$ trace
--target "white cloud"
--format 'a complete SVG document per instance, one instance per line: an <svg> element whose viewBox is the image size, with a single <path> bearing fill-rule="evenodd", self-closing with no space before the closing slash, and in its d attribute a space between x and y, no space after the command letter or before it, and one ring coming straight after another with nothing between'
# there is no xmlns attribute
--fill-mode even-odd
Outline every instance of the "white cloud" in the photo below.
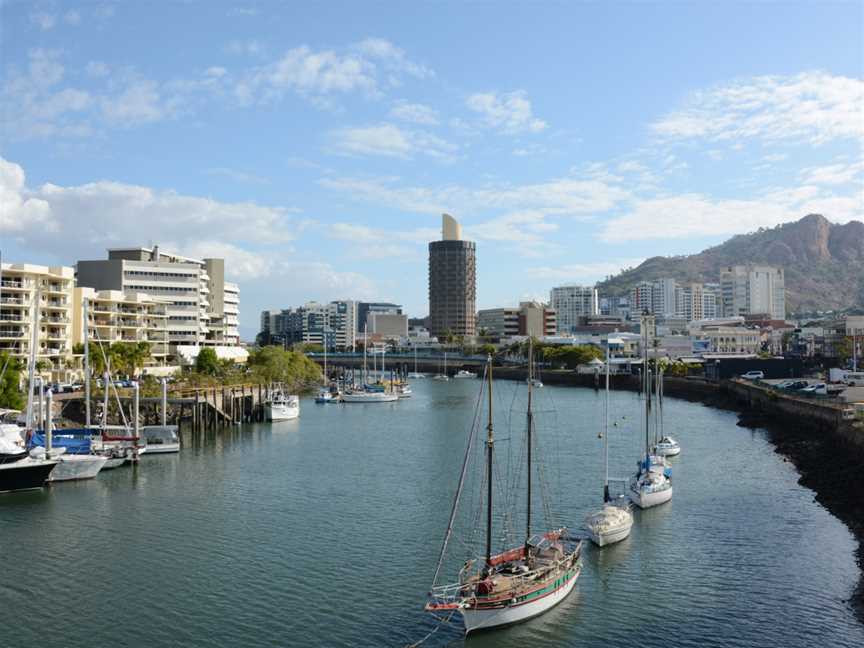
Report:
<svg viewBox="0 0 864 648"><path fill-rule="evenodd" d="M57 23L57 16L58 15L42 11L38 11L30 14L30 21L35 24L44 31L51 30Z"/></svg>
<svg viewBox="0 0 864 648"><path fill-rule="evenodd" d="M107 76L110 72L109 66L103 62L97 61L89 61L85 68L85 72L89 77L98 78Z"/></svg>
<svg viewBox="0 0 864 648"><path fill-rule="evenodd" d="M433 126L439 123L437 111L430 107L422 104L399 101L390 111L390 116L405 121L423 125L428 125Z"/></svg>
<svg viewBox="0 0 864 648"><path fill-rule="evenodd" d="M543 266L528 268L526 272L528 276L534 279L544 279L564 282L585 283L592 283L604 279L608 276L618 274L625 269L635 267L643 262L645 258L630 258L596 262L569 264L557 266Z"/></svg>
<svg viewBox="0 0 864 648"><path fill-rule="evenodd" d="M864 191L864 181L861 177L864 172L864 158L850 164L842 162L824 166L805 168L800 173L803 183L809 185L842 185L855 182L860 191Z"/></svg>
<svg viewBox="0 0 864 648"><path fill-rule="evenodd" d="M864 137L864 80L811 71L792 76L760 76L729 83L693 93L686 102L684 108L668 115L652 125L653 130L662 137L673 140L698 139L735 142L737 146L748 139L760 139L768 142L787 140L810 143L816 145L839 139L859 139Z"/></svg>
<svg viewBox="0 0 864 648"><path fill-rule="evenodd" d="M3 210L0 216L0 234L11 233L34 249L45 247L61 252L64 257L95 253L107 247L141 243L157 236L187 248L198 244L204 232L220 232L220 237L234 242L260 245L284 243L292 239L301 225L293 221L290 208L263 206L250 202L228 203L140 186L104 181L65 187L47 183L34 191L26 187L23 169L19 165L0 159Z"/></svg>
<svg viewBox="0 0 864 648"><path fill-rule="evenodd" d="M521 132L538 132L544 130L548 124L533 116L531 103L525 91L518 90L513 92L500 94L493 92L474 94L468 97L466 104L468 108L482 116L485 125L511 134Z"/></svg>
<svg viewBox="0 0 864 648"><path fill-rule="evenodd" d="M255 100L270 101L280 98L287 92L292 91L304 96L322 95L358 91L374 93L377 87L374 66L364 58L354 55L342 55L330 50L315 52L305 45L289 50L279 59L255 70L239 83L234 93L243 102L250 102Z"/></svg>
<svg viewBox="0 0 864 648"><path fill-rule="evenodd" d="M385 39L377 38L368 38L355 45L356 49L370 59L379 61L385 67L396 72L404 73L417 78L424 79L434 76L434 72L426 67L409 60L404 51Z"/></svg>
<svg viewBox="0 0 864 648"><path fill-rule="evenodd" d="M229 42L226 48L229 53L240 55L258 56L264 52L264 45L258 40L251 39L249 40L233 40Z"/></svg>
<svg viewBox="0 0 864 648"><path fill-rule="evenodd" d="M679 238L732 235L752 231L760 227L770 227L800 218L809 213L821 213L833 222L847 222L854 219L859 220L864 216L864 203L861 196L849 196L827 193L814 186L776 189L751 199L718 199L696 193L637 200L624 215L614 217L605 224L600 237L606 241L619 242L635 240Z"/></svg>
<svg viewBox="0 0 864 648"><path fill-rule="evenodd" d="M140 80L131 83L118 95L103 98L101 104L102 112L105 118L110 122L124 126L128 126L157 121L177 115L181 103L178 97L166 97L163 91L156 82L148 80Z"/></svg>
<svg viewBox="0 0 864 648"><path fill-rule="evenodd" d="M70 25L76 26L80 24L81 20L81 16L79 12L75 10L68 10L64 15L64 22Z"/></svg>
<svg viewBox="0 0 864 648"><path fill-rule="evenodd" d="M225 167L216 167L204 170L207 175L222 177L242 184L265 185L270 183L269 179L255 174Z"/></svg>
<svg viewBox="0 0 864 648"><path fill-rule="evenodd" d="M398 211L439 214L443 212L464 213L475 213L492 210L522 211L526 210L559 215L583 215L606 211L615 207L630 196L629 192L619 185L602 179L566 177L533 184L515 185L500 184L474 188L452 185L436 187L394 187L394 179L325 178L318 182L326 188L344 193L357 200L382 205Z"/></svg>
<svg viewBox="0 0 864 648"><path fill-rule="evenodd" d="M363 127L350 127L334 130L329 135L334 149L338 152L351 155L377 155L407 159L420 155L449 159L456 152L456 147L438 137L427 132L403 129L392 124L384 123L376 125Z"/></svg>
<svg viewBox="0 0 864 648"><path fill-rule="evenodd" d="M523 243L539 243L545 240L546 236L558 230L558 224L550 223L543 212L526 210L527 211L512 212L485 222L466 226L465 231L466 238L493 241Z"/></svg>

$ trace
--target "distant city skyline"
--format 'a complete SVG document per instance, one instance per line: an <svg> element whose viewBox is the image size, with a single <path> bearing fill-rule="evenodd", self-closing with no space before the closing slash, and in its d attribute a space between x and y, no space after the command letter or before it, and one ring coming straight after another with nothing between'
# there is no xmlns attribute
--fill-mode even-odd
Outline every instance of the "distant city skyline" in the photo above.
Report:
<svg viewBox="0 0 864 648"><path fill-rule="evenodd" d="M188 256L225 258L226 279L241 285L241 337L253 339L262 309L342 299L401 303L409 317L427 314L427 244L440 238L440 213L454 214L477 249L477 309L511 306L530 299L548 300L551 286L588 285L652 256L694 253L737 234L819 213L838 223L861 219L864 208L864 72L861 4L603 4L325 4L301 8L252 1L232 3L135 3L3 2L0 9L0 248L5 262L75 266L77 260L100 258L108 247L159 245L165 250Z"/></svg>

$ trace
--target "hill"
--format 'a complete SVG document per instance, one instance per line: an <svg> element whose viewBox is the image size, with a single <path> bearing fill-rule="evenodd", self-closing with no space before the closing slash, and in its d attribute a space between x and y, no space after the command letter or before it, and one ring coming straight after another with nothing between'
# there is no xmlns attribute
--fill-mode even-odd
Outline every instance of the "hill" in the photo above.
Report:
<svg viewBox="0 0 864 648"><path fill-rule="evenodd" d="M789 313L845 309L864 306L864 222L852 221L843 225L833 224L820 214L810 214L797 221L743 235L738 235L721 244L694 255L650 258L638 266L598 284L601 295L625 295L631 287L641 281L669 277L685 282L718 282L723 266L752 263L782 266L785 272L787 309Z"/></svg>

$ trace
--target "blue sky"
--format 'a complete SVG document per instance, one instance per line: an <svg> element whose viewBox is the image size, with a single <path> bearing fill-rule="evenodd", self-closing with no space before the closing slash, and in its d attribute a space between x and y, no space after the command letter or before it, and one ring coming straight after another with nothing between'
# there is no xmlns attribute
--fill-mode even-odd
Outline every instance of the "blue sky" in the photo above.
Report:
<svg viewBox="0 0 864 648"><path fill-rule="evenodd" d="M438 237L441 211L455 215L478 246L478 307L501 306L548 294L549 287L566 282L590 283L651 256L692 253L730 237L818 212L839 223L864 214L864 11L861 3L394 3L158 2L154 3L0 1L0 244L4 260L73 265L77 259L103 258L105 247L155 243L187 255L227 257L226 272L241 284L241 324L245 338L254 335L260 309L338 298L395 300L417 316L427 314L426 243Z"/></svg>

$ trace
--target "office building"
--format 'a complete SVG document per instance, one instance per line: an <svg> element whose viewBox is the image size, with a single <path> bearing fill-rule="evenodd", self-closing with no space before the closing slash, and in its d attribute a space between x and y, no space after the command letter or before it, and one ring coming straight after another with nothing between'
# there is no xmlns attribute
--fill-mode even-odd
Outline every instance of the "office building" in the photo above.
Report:
<svg viewBox="0 0 864 648"><path fill-rule="evenodd" d="M557 335L557 321L555 311L547 305L534 301L520 302L519 308L505 308L485 309L478 312L478 329L491 337L504 338L516 336L526 336L541 338Z"/></svg>
<svg viewBox="0 0 864 648"><path fill-rule="evenodd" d="M593 287L574 285L566 285L558 287L553 287L550 293L550 307L555 312L557 323L557 334L564 335L571 333L580 325L580 318L587 316L599 314L599 301L597 288Z"/></svg>
<svg viewBox="0 0 864 648"><path fill-rule="evenodd" d="M375 311L367 311L366 329L370 335L374 335L379 336L384 339L399 339L408 335L408 319L406 315L399 313L394 313Z"/></svg>
<svg viewBox="0 0 864 648"><path fill-rule="evenodd" d="M72 267L3 263L0 269L0 351L26 362L35 339L35 357L38 364L57 379L64 379L67 360L71 359L72 351L71 319L73 303L74 271Z"/></svg>
<svg viewBox="0 0 864 648"><path fill-rule="evenodd" d="M785 320L785 289L784 272L782 268L749 264L750 265L728 266L721 271L721 289L723 309L723 317L731 317L750 314L765 314L770 319Z"/></svg>
<svg viewBox="0 0 864 648"><path fill-rule="evenodd" d="M362 302L358 301L356 304L358 333L363 331L363 327L369 325L368 318L369 313L398 314L402 314L402 305L382 302Z"/></svg>
<svg viewBox="0 0 864 648"><path fill-rule="evenodd" d="M333 350L354 350L356 342L357 317L356 302L349 301L334 301L327 303L309 302L300 307L278 311L263 311L261 315L262 329L259 339L266 337L261 343L290 345L298 343L319 344Z"/></svg>
<svg viewBox="0 0 864 648"><path fill-rule="evenodd" d="M461 225L451 216L445 213L442 217L442 241L429 242L429 281L428 285L429 305L429 326L431 334L443 341L449 336L460 337L473 337L476 333L476 248L474 242L461 240Z"/></svg>

